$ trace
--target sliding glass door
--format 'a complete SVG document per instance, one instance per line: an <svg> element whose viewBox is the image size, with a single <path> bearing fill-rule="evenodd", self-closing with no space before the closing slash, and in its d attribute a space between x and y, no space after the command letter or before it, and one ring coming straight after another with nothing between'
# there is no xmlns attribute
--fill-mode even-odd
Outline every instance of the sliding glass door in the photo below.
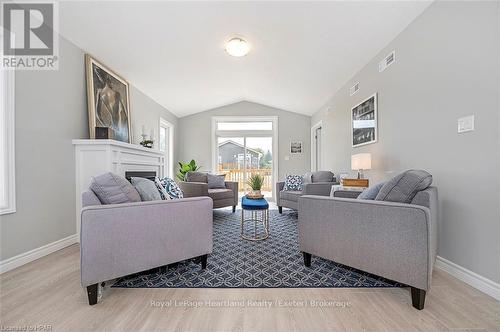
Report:
<svg viewBox="0 0 500 332"><path fill-rule="evenodd" d="M261 191L268 199L273 199L274 176L275 167L274 158L274 140L273 121L256 121L248 118L246 122L244 117L238 117L238 120L229 121L229 119L217 119L214 121L215 137L215 145L214 149L215 163L215 172L219 174L226 174L226 180L238 182L240 196L246 194L250 189L247 183L249 178L256 173L263 177L264 181Z"/></svg>

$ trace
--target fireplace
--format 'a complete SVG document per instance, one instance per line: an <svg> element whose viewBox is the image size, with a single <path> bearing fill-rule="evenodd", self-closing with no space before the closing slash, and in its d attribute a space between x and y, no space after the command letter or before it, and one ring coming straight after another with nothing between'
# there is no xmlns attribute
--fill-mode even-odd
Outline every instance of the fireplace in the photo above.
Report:
<svg viewBox="0 0 500 332"><path fill-rule="evenodd" d="M82 192L88 189L90 183L93 177L107 172L111 172L121 176L125 177L130 181L130 177L141 177L153 180L155 176L162 178L164 174L165 153L154 149L145 148L141 146L112 140L102 139L88 140L73 140L73 144L75 148L76 204L76 232L80 233L81 196Z"/></svg>
<svg viewBox="0 0 500 332"><path fill-rule="evenodd" d="M131 177L139 177L148 179L154 181L157 175L155 171L126 171L125 173L125 177L130 183Z"/></svg>

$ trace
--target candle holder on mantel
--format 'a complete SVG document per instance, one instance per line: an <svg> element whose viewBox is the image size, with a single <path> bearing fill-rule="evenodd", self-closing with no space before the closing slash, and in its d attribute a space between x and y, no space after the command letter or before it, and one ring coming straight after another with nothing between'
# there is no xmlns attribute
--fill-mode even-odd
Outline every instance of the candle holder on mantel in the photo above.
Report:
<svg viewBox="0 0 500 332"><path fill-rule="evenodd" d="M153 148L154 141L146 138L148 138L148 135L144 134L143 134L141 135L143 139L140 143L141 146L148 148Z"/></svg>

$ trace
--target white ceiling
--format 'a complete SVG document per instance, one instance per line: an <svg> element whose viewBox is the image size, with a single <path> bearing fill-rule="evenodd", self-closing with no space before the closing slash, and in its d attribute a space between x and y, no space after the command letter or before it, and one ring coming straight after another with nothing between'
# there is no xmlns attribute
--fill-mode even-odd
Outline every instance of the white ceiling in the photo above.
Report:
<svg viewBox="0 0 500 332"><path fill-rule="evenodd" d="M290 111L306 114L313 114L353 75L424 10L431 3L418 1L310 2L131 2L127 1L99 2L80 2L71 1L60 3L60 33L119 73L139 89L178 116L183 116L243 100L252 101ZM234 36L243 36L251 45L251 51L245 58L235 58L227 55L224 49L224 42Z"/></svg>

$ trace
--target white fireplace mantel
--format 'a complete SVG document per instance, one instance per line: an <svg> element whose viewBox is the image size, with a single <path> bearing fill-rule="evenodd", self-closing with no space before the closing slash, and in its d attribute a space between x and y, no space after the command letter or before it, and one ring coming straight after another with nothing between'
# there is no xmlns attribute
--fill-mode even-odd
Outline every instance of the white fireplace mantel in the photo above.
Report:
<svg viewBox="0 0 500 332"><path fill-rule="evenodd" d="M97 176L106 172L112 172L119 175L124 176L126 171L155 171L159 178L164 176L165 153L161 151L119 141L104 139L76 139L72 141L75 153L76 183L76 227L78 236L80 231L81 193L87 190L93 176Z"/></svg>

